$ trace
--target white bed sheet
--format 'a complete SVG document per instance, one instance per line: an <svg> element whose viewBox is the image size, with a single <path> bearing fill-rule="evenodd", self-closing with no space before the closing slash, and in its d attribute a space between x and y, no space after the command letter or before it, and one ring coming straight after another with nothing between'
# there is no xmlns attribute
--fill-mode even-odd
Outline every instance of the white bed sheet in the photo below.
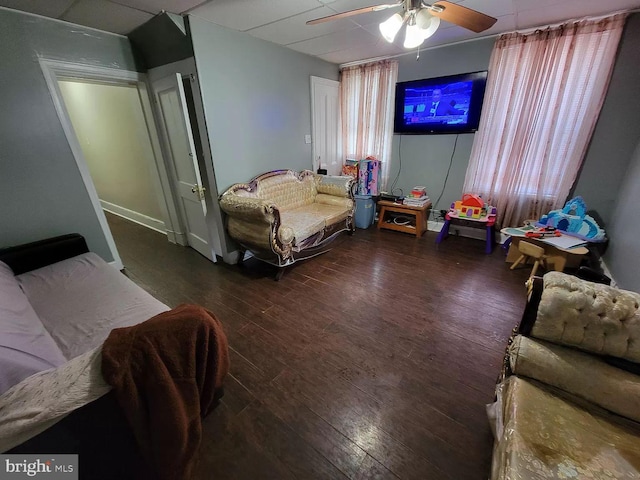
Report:
<svg viewBox="0 0 640 480"><path fill-rule="evenodd" d="M16 277L35 311L65 357L70 360L103 344L112 329L136 325L170 308L156 299L135 284L124 275L105 262L94 253L87 253L20 275Z"/></svg>

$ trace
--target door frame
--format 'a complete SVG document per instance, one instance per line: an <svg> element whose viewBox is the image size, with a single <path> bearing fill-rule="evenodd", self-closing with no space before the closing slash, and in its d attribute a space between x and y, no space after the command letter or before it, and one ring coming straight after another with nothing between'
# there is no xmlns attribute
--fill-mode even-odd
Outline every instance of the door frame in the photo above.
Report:
<svg viewBox="0 0 640 480"><path fill-rule="evenodd" d="M338 88L338 103L337 112L338 116L336 125L337 145L336 159L339 163L342 153L341 114L339 86L341 82L316 76L310 76L311 117L312 139L312 166L314 171L318 168L320 168L320 164L316 165L317 159L317 140L320 136L318 130L322 126L318 125L316 114L319 108L316 106L315 91L316 86L325 86L334 88ZM331 170L332 166L327 165L327 169Z"/></svg>
<svg viewBox="0 0 640 480"><path fill-rule="evenodd" d="M151 144L155 168L150 168L164 222L168 240L174 243L180 243L182 235L178 216L162 154L149 97L149 88L147 84L147 77L143 73L55 60L39 57L39 62L56 110L85 187L114 260L110 263L120 270L124 268L100 201L83 152L67 111L58 83L59 78L75 78L82 81L96 81L116 85L136 85L141 103L145 121Z"/></svg>

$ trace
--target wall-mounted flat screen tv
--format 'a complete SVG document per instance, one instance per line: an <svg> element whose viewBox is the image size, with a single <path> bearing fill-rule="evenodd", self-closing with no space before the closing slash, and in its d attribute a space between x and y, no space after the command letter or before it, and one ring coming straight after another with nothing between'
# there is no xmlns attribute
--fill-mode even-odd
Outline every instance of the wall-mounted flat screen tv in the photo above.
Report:
<svg viewBox="0 0 640 480"><path fill-rule="evenodd" d="M394 132L398 134L439 134L475 132L478 128L484 95L486 82L487 72L485 71L397 83L396 88Z"/></svg>

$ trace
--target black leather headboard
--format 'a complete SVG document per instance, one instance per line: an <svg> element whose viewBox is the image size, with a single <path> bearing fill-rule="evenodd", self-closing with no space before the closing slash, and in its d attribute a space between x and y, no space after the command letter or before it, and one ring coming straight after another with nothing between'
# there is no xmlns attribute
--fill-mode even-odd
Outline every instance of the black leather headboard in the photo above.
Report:
<svg viewBox="0 0 640 480"><path fill-rule="evenodd" d="M16 276L23 273L85 253L89 252L85 239L79 234L68 234L26 244L0 249L0 260L8 265L13 271Z"/></svg>

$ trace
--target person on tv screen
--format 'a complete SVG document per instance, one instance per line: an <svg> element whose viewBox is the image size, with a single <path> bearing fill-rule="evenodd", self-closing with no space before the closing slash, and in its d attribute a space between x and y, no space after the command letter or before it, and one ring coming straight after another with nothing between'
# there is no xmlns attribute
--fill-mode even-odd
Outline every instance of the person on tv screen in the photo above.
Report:
<svg viewBox="0 0 640 480"><path fill-rule="evenodd" d="M428 115L432 117L436 116L459 115L464 113L464 112L455 108L456 102L453 100L449 103L441 101L442 97L442 93L441 89L437 88L433 90L431 98L431 103L428 109Z"/></svg>

